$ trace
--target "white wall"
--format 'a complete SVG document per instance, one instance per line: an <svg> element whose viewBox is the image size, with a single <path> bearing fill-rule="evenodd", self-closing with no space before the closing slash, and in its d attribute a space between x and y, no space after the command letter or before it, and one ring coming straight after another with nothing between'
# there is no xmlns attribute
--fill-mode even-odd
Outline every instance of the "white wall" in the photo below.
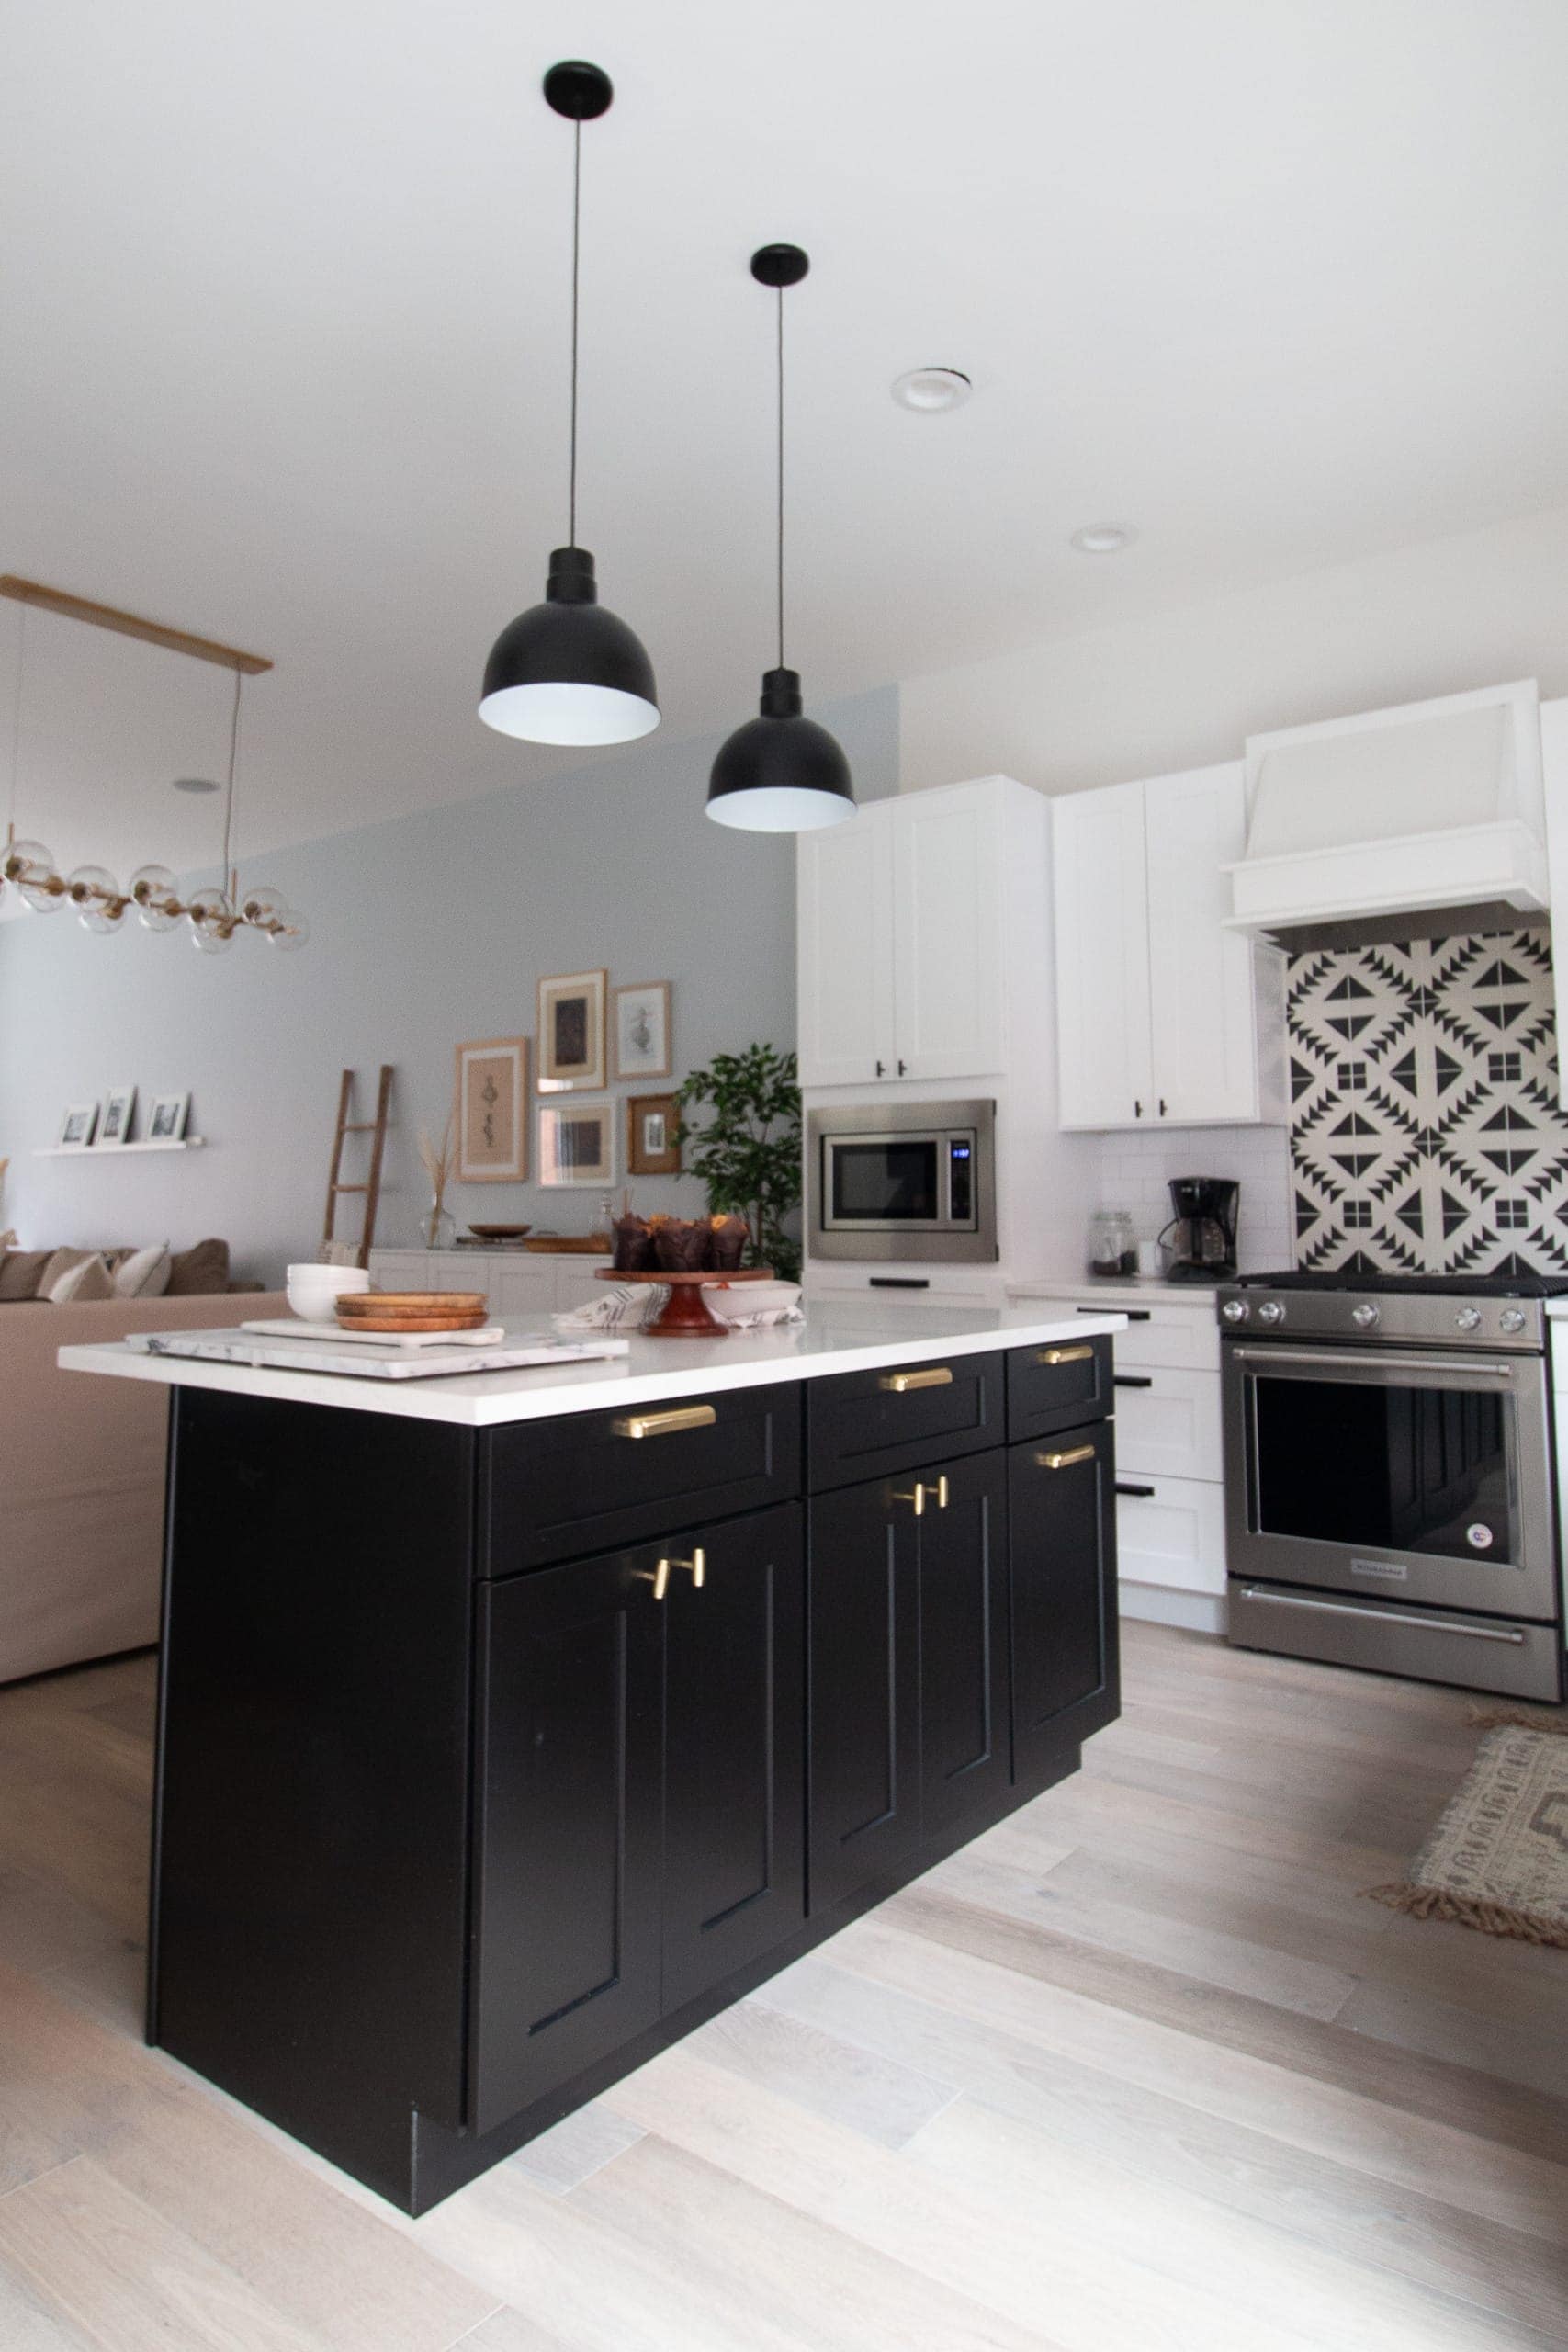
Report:
<svg viewBox="0 0 1568 2352"><path fill-rule="evenodd" d="M914 790L999 770L1049 793L1083 788L1239 756L1246 734L1521 677L1537 677L1545 695L1568 694L1568 509L1558 509L1480 531L1382 554L1129 624L1037 643L978 663L904 680L900 695L901 789ZM1097 560L1136 564L1136 546L1126 556Z"/></svg>
<svg viewBox="0 0 1568 2352"><path fill-rule="evenodd" d="M795 1044L794 841L721 829L704 816L706 774L718 741L653 738L632 757L267 855L265 876L310 915L313 937L299 956L280 957L253 936L216 959L196 955L185 931L154 936L132 922L113 938L89 937L68 912L0 922L0 1156L12 1155L0 1224L15 1224L25 1247L229 1238L239 1273L268 1280L318 1247L339 1070L355 1066L370 1086L383 1058L397 1068L380 1240L411 1245L428 1194L414 1150L422 1124L440 1134L452 1095L454 1046L464 1039L534 1034L536 978L605 966L612 982L672 981L675 1078L606 1091L662 1091L715 1053L761 1039ZM54 1139L62 1106L129 1081L149 1094L188 1087L199 1153L62 1159L34 1156ZM819 712L843 742L863 797L895 787L897 696L888 688ZM450 1203L458 1219L513 1217L574 1232L590 1229L596 1193L529 1185L454 1186ZM637 1204L691 1216L704 1201L694 1179L637 1180Z"/></svg>

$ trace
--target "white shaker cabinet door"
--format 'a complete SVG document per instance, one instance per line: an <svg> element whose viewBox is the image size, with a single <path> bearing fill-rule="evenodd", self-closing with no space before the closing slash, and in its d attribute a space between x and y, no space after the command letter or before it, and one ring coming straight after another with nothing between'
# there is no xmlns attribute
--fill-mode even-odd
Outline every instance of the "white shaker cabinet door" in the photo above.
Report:
<svg viewBox="0 0 1568 2352"><path fill-rule="evenodd" d="M1153 1079L1149 999L1148 899L1145 855L1144 786L1137 782L1107 789L1058 797L1052 802L1060 1072L1060 1117L1063 1127L1103 1128L1158 1124Z"/></svg>
<svg viewBox="0 0 1568 2352"><path fill-rule="evenodd" d="M801 836L797 847L797 965L799 993L799 1078L804 1086L866 1084L894 1074L892 840L888 807L874 804L847 822Z"/></svg>
<svg viewBox="0 0 1568 2352"><path fill-rule="evenodd" d="M894 805L892 825L895 967L895 1076L921 1080L984 1078L1000 1072L1005 1059L1001 959L1003 906L1000 808L993 790L966 788L909 795Z"/></svg>
<svg viewBox="0 0 1568 2352"><path fill-rule="evenodd" d="M556 1261L545 1254L496 1267L491 1288L491 1311L502 1319L514 1322L536 1319L542 1323L556 1310L557 1284Z"/></svg>
<svg viewBox="0 0 1568 2352"><path fill-rule="evenodd" d="M1260 1117L1258 1019L1258 959L1275 954L1222 925L1230 910L1230 881L1224 866L1243 856L1246 829L1244 769L1239 761L1152 780L1145 793L1149 936L1149 976L1156 1116L1171 1124L1245 1123Z"/></svg>

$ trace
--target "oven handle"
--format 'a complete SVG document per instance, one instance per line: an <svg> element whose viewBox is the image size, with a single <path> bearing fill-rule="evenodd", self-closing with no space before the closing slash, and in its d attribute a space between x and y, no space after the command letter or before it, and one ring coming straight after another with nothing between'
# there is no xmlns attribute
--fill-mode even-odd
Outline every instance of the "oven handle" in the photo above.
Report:
<svg viewBox="0 0 1568 2352"><path fill-rule="evenodd" d="M1241 1597L1248 1601L1340 1615L1364 1621L1379 1622L1405 1626L1418 1625L1438 1632L1517 1645L1525 1644L1526 1634L1517 1628L1497 1628L1471 1623L1458 1623L1409 1611L1394 1611L1285 1594L1250 1585L1241 1586Z"/></svg>
<svg viewBox="0 0 1568 2352"><path fill-rule="evenodd" d="M1251 1365L1286 1365L1314 1369L1337 1369L1427 1372L1466 1375L1484 1384L1488 1378L1513 1379L1520 1358L1479 1360L1453 1355L1424 1355L1412 1352L1365 1350L1337 1351L1327 1349L1292 1349L1269 1345L1253 1348L1234 1345L1227 1351L1233 1361ZM1523 1361L1539 1361L1529 1356Z"/></svg>

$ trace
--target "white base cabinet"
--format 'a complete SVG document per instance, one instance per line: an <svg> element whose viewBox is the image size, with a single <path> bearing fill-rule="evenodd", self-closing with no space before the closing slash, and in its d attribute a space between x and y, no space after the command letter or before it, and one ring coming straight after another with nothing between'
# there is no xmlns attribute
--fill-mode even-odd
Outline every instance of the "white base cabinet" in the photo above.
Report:
<svg viewBox="0 0 1568 2352"><path fill-rule="evenodd" d="M1230 905L1227 864L1242 854L1245 839L1245 771L1238 762L1057 798L1052 802L1062 1125L1095 1129L1280 1122L1286 1116L1282 953L1224 927Z"/></svg>
<svg viewBox="0 0 1568 2352"><path fill-rule="evenodd" d="M485 1292L493 1318L519 1323L569 1311L604 1293L595 1270L611 1264L609 1255L568 1254L372 1249L369 1269L374 1285L386 1290L446 1289Z"/></svg>

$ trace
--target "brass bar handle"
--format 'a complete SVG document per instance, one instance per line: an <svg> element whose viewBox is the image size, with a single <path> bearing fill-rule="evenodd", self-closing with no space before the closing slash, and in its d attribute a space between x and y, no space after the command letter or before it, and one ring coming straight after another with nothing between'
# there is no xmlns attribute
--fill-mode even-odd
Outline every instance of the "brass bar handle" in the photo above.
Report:
<svg viewBox="0 0 1568 2352"><path fill-rule="evenodd" d="M939 1476L936 1485L936 1496L939 1509L946 1510L949 1501L949 1483L947 1476L943 1474Z"/></svg>
<svg viewBox="0 0 1568 2352"><path fill-rule="evenodd" d="M1072 1363L1093 1360L1094 1351L1091 1345L1077 1345L1068 1347L1054 1347L1037 1353L1036 1362L1040 1366L1054 1367Z"/></svg>
<svg viewBox="0 0 1568 2352"><path fill-rule="evenodd" d="M907 1500L912 1503L914 1516L919 1519L924 1515L927 1488L923 1483L918 1481L912 1490L895 1490L893 1499Z"/></svg>
<svg viewBox="0 0 1568 2352"><path fill-rule="evenodd" d="M1098 1448L1090 1442L1064 1452L1050 1452L1040 1453L1035 1457L1037 1465L1047 1470L1057 1471L1096 1459Z"/></svg>
<svg viewBox="0 0 1568 2352"><path fill-rule="evenodd" d="M619 1437L638 1440L713 1426L717 1421L716 1408L704 1404L647 1414L618 1418L613 1424L614 1433Z"/></svg>
<svg viewBox="0 0 1568 2352"><path fill-rule="evenodd" d="M705 1553L704 1547L694 1547L692 1558L661 1557L658 1565L658 1574L667 1583L669 1572L672 1568L684 1569L693 1575L694 1589L700 1589L705 1586L706 1566ZM659 1591L656 1581L656 1597L663 1597Z"/></svg>
<svg viewBox="0 0 1568 2352"><path fill-rule="evenodd" d="M667 1593L670 1570L671 1564L668 1558L660 1557L654 1571L638 1570L637 1574L639 1579L650 1582L653 1587L653 1598L656 1602L663 1602Z"/></svg>
<svg viewBox="0 0 1568 2352"><path fill-rule="evenodd" d="M919 1390L952 1385L953 1375L950 1366L937 1366L912 1372L881 1375L879 1385L884 1390L899 1395Z"/></svg>

